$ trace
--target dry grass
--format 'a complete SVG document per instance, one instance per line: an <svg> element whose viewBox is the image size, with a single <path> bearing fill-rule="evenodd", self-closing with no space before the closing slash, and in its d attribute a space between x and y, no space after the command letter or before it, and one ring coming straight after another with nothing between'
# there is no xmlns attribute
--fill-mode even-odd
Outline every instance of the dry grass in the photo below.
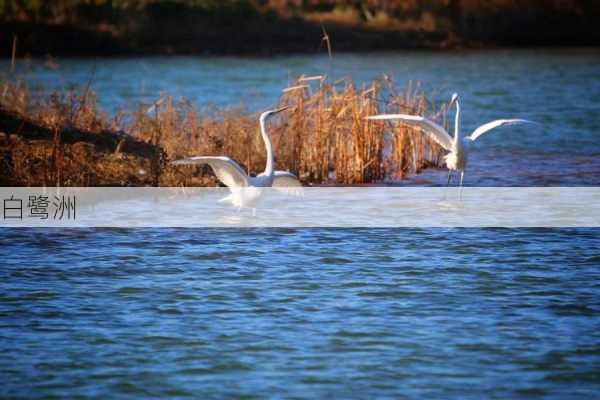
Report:
<svg viewBox="0 0 600 400"><path fill-rule="evenodd" d="M0 105L7 110L26 116L46 127L58 130L72 127L91 132L98 133L104 130L119 130L119 115L111 121L106 114L100 112L98 108L96 94L88 87L81 90L74 90L62 93L56 92L43 96L32 94L24 83L20 81L13 83L5 81L0 84Z"/></svg>
<svg viewBox="0 0 600 400"><path fill-rule="evenodd" d="M278 106L291 106L268 123L268 130L273 142L276 158L276 168L295 172L305 184L364 184L398 180L425 167L440 165L441 149L424 136L403 125L364 120L366 116L386 112L405 113L427 115L439 122L444 110L432 107L418 87L412 86L399 90L391 80L386 78L358 88L351 80L345 79L331 84L323 77L301 77L282 90ZM147 105L142 105L130 115L118 114L111 119L98 111L95 94L88 88L80 91L33 98L22 83L6 83L1 84L0 103L4 107L27 116L46 126L58 129L70 126L87 131L124 130L135 137L164 148L169 160L192 155L226 155L234 159L250 174L262 173L265 163L265 152L258 125L258 114L236 109L212 109L199 112L183 99L177 100L165 95L149 110ZM207 167L173 167L165 163L160 174L160 184L165 186L215 184Z"/></svg>

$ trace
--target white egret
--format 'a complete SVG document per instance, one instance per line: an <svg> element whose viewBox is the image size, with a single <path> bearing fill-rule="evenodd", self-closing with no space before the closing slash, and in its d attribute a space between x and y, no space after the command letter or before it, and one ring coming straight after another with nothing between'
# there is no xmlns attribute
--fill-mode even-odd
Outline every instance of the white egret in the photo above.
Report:
<svg viewBox="0 0 600 400"><path fill-rule="evenodd" d="M261 135L265 145L267 155L266 160L266 166L264 172L254 177L249 175L231 158L224 156L198 156L181 159L171 162L175 165L208 164L212 169L218 179L230 189L231 194L220 201L230 203L238 208L238 213L243 208L252 208L255 216L257 205L262 199L265 187L273 187L284 193L292 195L302 195L302 186L298 178L292 173L285 171L274 171L274 156L271 142L265 127L266 122L269 117L287 109L287 106L263 112L259 118Z"/></svg>
<svg viewBox="0 0 600 400"><path fill-rule="evenodd" d="M449 185L452 171L460 171L459 199L461 196L464 175L468 159L469 142L474 141L485 133L500 126L524 123L536 123L531 121L523 119L501 119L492 121L482 125L473 131L470 135L463 138L461 137L459 124L460 118L460 107L458 94L454 93L451 99L449 107L456 104L455 124L454 131L454 137L452 138L445 129L436 123L424 117L420 116L401 114L384 114L366 117L367 119L374 120L400 120L408 125L415 126L419 128L433 140L449 152L444 158L449 172L447 186Z"/></svg>

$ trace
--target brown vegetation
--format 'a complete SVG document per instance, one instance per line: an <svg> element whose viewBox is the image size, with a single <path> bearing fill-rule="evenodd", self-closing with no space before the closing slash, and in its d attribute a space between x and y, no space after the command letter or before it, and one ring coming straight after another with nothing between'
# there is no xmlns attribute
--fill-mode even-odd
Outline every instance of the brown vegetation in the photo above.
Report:
<svg viewBox="0 0 600 400"><path fill-rule="evenodd" d="M72 93L67 97L56 94L39 103L29 104L27 92L22 86L5 83L3 87L2 98L0 105L0 186L80 186L127 185L140 186L157 184L160 171L160 164L163 154L160 148L135 139L121 131L115 131L105 118L97 113L95 98L91 92L80 96Z"/></svg>
<svg viewBox="0 0 600 400"><path fill-rule="evenodd" d="M269 54L277 52L313 52L318 48L322 23L332 37L336 51L386 50L413 48L451 48L459 46L534 46L597 45L600 41L600 34L595 22L600 18L600 3L592 0L367 0L146 0L64 0L42 1L0 0L0 55L10 57L13 34L18 37L17 57L36 56L142 54L203 54L208 52L222 54Z"/></svg>
<svg viewBox="0 0 600 400"><path fill-rule="evenodd" d="M251 174L261 173L265 164L264 146L259 133L258 114L235 109L215 109L198 112L187 101L165 96L149 109L142 104L132 115L119 114L111 119L98 111L94 94L89 88L79 92L51 95L34 101L23 85L5 82L2 86L0 132L4 132L4 142L0 136L0 158L3 163L0 179L3 184L20 185L64 185L77 186L126 185L197 186L217 183L207 167L176 167L169 165L167 161L190 155L226 155L234 159ZM363 117L383 112L398 112L427 115L439 120L444 109L436 111L415 86L399 91L389 78L359 88L348 79L329 84L323 77L301 77L282 92L279 104L291 107L268 124L268 131L273 141L277 167L295 172L305 184L361 184L400 180L408 173L440 164L441 148L404 125L367 121Z"/></svg>

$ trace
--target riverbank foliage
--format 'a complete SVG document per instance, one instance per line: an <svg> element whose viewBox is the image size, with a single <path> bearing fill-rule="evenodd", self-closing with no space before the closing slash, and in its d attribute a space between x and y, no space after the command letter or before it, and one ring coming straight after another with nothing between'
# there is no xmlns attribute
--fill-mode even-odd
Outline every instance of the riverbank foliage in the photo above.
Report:
<svg viewBox="0 0 600 400"><path fill-rule="evenodd" d="M595 23L600 17L600 6L595 1L577 0L531 0L526 2L514 0L438 0L410 1L370 0L366 1L336 0L67 0L41 1L0 0L0 55L10 57L13 41L17 37L17 56L28 56L166 54L270 54L280 52L313 52L318 49L325 27L337 51L385 50L415 48L452 48L464 46L591 45L600 43L600 35Z"/></svg>
<svg viewBox="0 0 600 400"><path fill-rule="evenodd" d="M114 184L118 185L159 184L163 186L194 185L212 185L216 183L208 167L171 166L168 161L192 155L226 155L234 159L250 174L257 174L263 171L266 162L264 146L260 134L257 113L236 109L196 109L185 100L166 95L152 105L141 105L133 112L108 116L99 110L94 92L89 87L66 93L56 93L46 96L32 95L23 83L2 82L0 105L6 111L26 118L57 133L51 144L41 141L23 139L23 132L4 132L19 144L18 149L5 145L3 157L7 166L13 166L13 175L32 170L46 177L60 176L60 182L52 182L52 178L37 182L33 176L26 179L29 185L85 185ZM425 167L441 165L442 152L439 146L411 128L403 125L364 120L366 116L384 112L424 114L443 123L444 107L434 108L415 84L401 89L388 77L360 87L347 78L330 84L323 76L309 77L302 76L283 89L277 105L290 107L269 122L267 128L273 142L277 168L291 171L298 175L304 184L365 184L397 181ZM101 135L110 133L125 134L161 149L161 159L150 163L153 167L142 168L146 174L151 169L156 176L150 180L122 178L118 183L105 180L94 171L103 169L101 160L96 167L90 164L90 154L94 153L93 146L84 152L70 151L71 145L62 144L60 132L75 130ZM120 157L117 168L129 168L116 145L110 156ZM112 176L137 176L139 168L131 164L132 171L120 174L111 171ZM46 171L61 167L60 174ZM35 150L38 145L45 146L43 151ZM55 155L61 155L60 164Z"/></svg>

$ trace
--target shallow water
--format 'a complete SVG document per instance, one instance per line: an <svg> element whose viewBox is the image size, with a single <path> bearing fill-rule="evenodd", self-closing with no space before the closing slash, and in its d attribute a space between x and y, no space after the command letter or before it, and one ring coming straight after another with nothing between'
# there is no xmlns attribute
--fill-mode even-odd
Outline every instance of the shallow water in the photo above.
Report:
<svg viewBox="0 0 600 400"><path fill-rule="evenodd" d="M600 230L597 229L170 229L0 229L0 397L26 397L303 398L572 398L591 399L600 391ZM390 72L401 82L418 79L438 101L460 91L463 101L463 126L468 130L490 119L519 116L543 122L542 128L507 128L482 137L475 145L466 181L468 185L533 186L597 186L600 180L600 50L501 50L493 52L365 54L336 55L333 69L336 78L349 73L360 83ZM105 60L60 60L57 72L37 63L21 64L19 74L48 88L87 83L95 66L93 85L104 109L129 108L139 101L153 102L162 91L188 97L196 106L243 104L255 111L274 104L289 75L331 73L327 57L295 56L269 59L243 58L153 58ZM408 184L444 185L445 171L429 171L413 178Z"/></svg>

